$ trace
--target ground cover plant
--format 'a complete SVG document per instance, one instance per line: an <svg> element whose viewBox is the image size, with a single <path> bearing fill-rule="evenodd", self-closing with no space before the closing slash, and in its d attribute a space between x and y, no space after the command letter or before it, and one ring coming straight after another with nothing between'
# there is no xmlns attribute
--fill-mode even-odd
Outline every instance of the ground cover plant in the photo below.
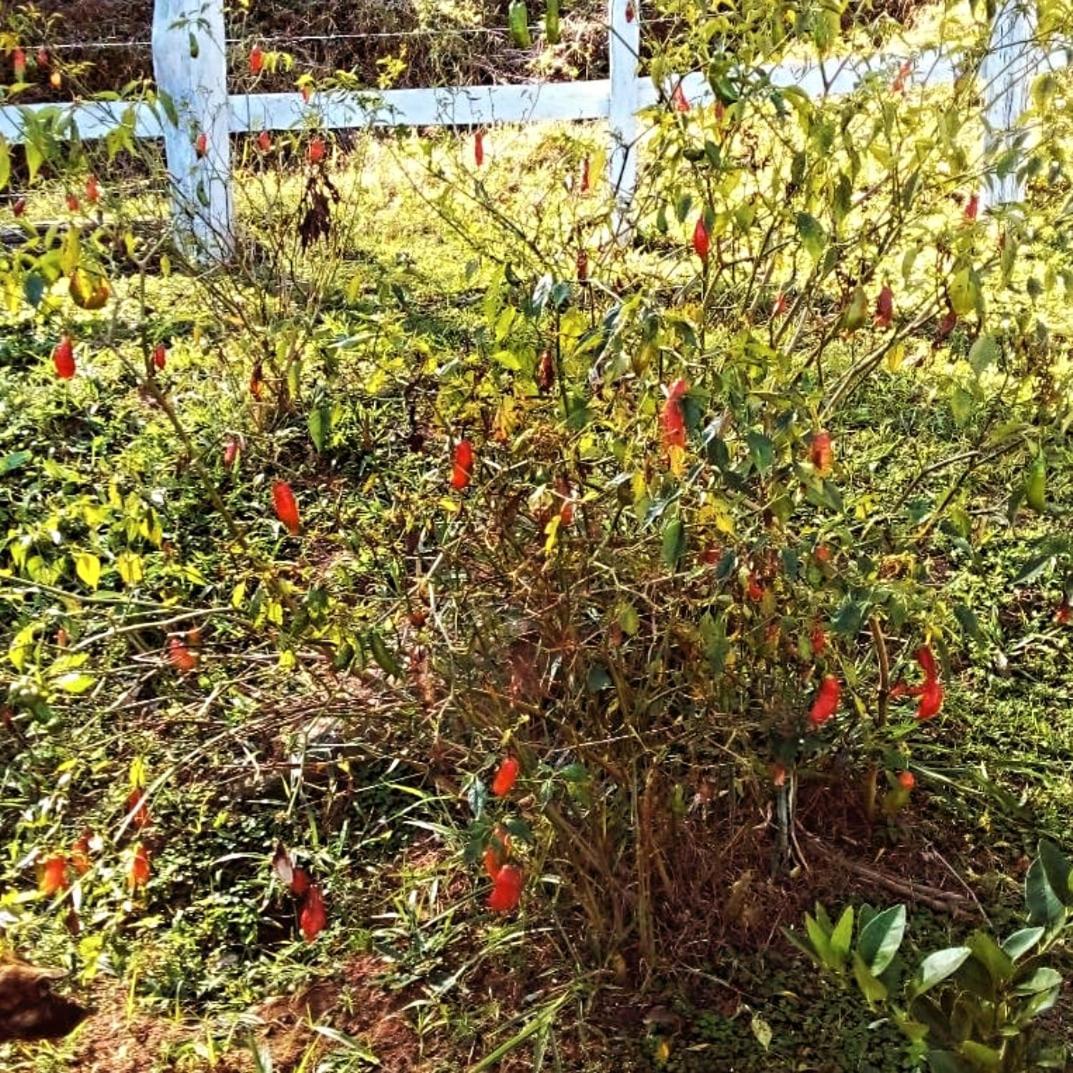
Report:
<svg viewBox="0 0 1073 1073"><path fill-rule="evenodd" d="M731 10L667 4L668 31L646 62L662 97L646 114L641 178L626 237L614 225L602 130L579 128L362 134L321 129L315 90L356 84L349 73L308 70L250 38L239 52L244 77L268 71L311 99L305 130L253 134L236 142L239 247L227 264L205 263L170 240L158 148L121 130L98 144L71 138L62 109L37 121L24 148L0 145L4 319L0 345L0 596L4 625L0 919L6 950L66 969L97 1013L64 1043L8 1050L11 1069L904 1069L1064 1068L1070 847L1071 535L1067 75L1038 77L1020 141L988 142L977 73L994 12L958 6L920 12L912 41L949 51L960 77L938 86L896 60L848 94L818 98L770 82L768 66L790 55L835 62L872 24L832 5L744 3ZM882 960L863 937L881 903L905 965L953 948L932 1000L951 1021L927 1047ZM971 967L982 961L1042 1018L1044 1050L967 1010ZM48 22L20 9L4 36L10 102L62 62L29 47ZM1049 959L1020 976L985 944L1029 927ZM1011 169L1025 179L1024 202L989 208L985 193ZM1065 12L1040 10L1040 35L1062 36ZM863 990L861 1008L843 1002L841 983ZM170 102L129 86L166 118ZM703 71L704 99L680 76ZM802 945L835 977L816 976Z"/></svg>

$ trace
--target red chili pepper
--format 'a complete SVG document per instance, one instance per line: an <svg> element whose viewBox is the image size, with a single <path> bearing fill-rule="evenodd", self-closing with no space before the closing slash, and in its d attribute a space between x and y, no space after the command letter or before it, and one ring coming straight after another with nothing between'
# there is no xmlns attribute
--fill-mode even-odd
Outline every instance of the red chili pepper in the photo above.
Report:
<svg viewBox="0 0 1073 1073"><path fill-rule="evenodd" d="M665 448L677 447L684 448L686 443L685 415L682 400L689 390L688 382L680 377L668 389L668 395L661 414L661 422L663 430L663 440Z"/></svg>
<svg viewBox="0 0 1073 1073"><path fill-rule="evenodd" d="M76 371L73 344L69 336L64 335L53 351L53 361L56 374L61 379L70 379L74 377Z"/></svg>
<svg viewBox="0 0 1073 1073"><path fill-rule="evenodd" d="M74 840L71 847L70 862L75 871L79 875L84 875L91 866L90 857L90 835L85 833Z"/></svg>
<svg viewBox="0 0 1073 1073"><path fill-rule="evenodd" d="M1073 609L1071 609L1070 600L1068 594L1063 596L1061 601L1055 612L1054 619L1060 625L1068 625L1073 619Z"/></svg>
<svg viewBox="0 0 1073 1073"><path fill-rule="evenodd" d="M198 158L203 158L207 155L208 143L207 133L202 132L197 135L195 142L195 151Z"/></svg>
<svg viewBox="0 0 1073 1073"><path fill-rule="evenodd" d="M240 437L232 435L228 439L224 449L223 458L224 465L229 468L233 466L235 462L238 458L241 450L241 441Z"/></svg>
<svg viewBox="0 0 1073 1073"><path fill-rule="evenodd" d="M780 291L775 300L771 314L773 318L783 315L788 311L790 303L789 298L785 292Z"/></svg>
<svg viewBox="0 0 1073 1073"><path fill-rule="evenodd" d="M916 780L914 774L910 771L904 770L898 773L897 780L900 787L908 791L912 790L916 784Z"/></svg>
<svg viewBox="0 0 1073 1073"><path fill-rule="evenodd" d="M940 342L946 339L950 335L957 323L958 319L958 315L954 310L950 309L942 318L939 323L936 334L936 342Z"/></svg>
<svg viewBox="0 0 1073 1073"><path fill-rule="evenodd" d="M787 777L787 772L785 766L780 763L775 763L771 765L772 785L777 788L784 787Z"/></svg>
<svg viewBox="0 0 1073 1073"><path fill-rule="evenodd" d="M266 153L270 151L272 147L272 139L267 130L262 130L259 134L257 140L257 147L261 152Z"/></svg>
<svg viewBox="0 0 1073 1073"><path fill-rule="evenodd" d="M535 378L541 393L549 393L554 384L556 372L554 359L550 348L542 352L538 364Z"/></svg>
<svg viewBox="0 0 1073 1073"><path fill-rule="evenodd" d="M578 282L583 283L587 282L588 278L588 256L586 250L580 250L577 255L576 260L576 270Z"/></svg>
<svg viewBox="0 0 1073 1073"><path fill-rule="evenodd" d="M132 890L147 884L151 873L150 863L148 851L143 843L137 842L131 860L128 875L128 883Z"/></svg>
<svg viewBox="0 0 1073 1073"><path fill-rule="evenodd" d="M833 461L832 436L825 430L821 430L813 435L810 448L810 459L812 464L821 475L826 474L829 470Z"/></svg>
<svg viewBox="0 0 1073 1073"><path fill-rule="evenodd" d="M68 861L65 855L57 854L51 856L45 860L39 882L39 891L45 895L51 895L68 888L70 882L68 871Z"/></svg>
<svg viewBox="0 0 1073 1073"><path fill-rule="evenodd" d="M281 480L275 480L272 486L272 494L274 509L278 519L282 522L292 535L297 535L300 529L300 519L299 510L295 496L289 484Z"/></svg>
<svg viewBox="0 0 1073 1073"><path fill-rule="evenodd" d="M475 132L474 139L474 158L476 167L480 168L483 164L484 160L484 151L483 130L479 129Z"/></svg>
<svg viewBox="0 0 1073 1073"><path fill-rule="evenodd" d="M308 874L303 868L293 868L290 887L293 894L299 897L303 896L309 889L311 884Z"/></svg>
<svg viewBox="0 0 1073 1073"><path fill-rule="evenodd" d="M300 94L304 103L309 103L312 95L312 86L305 84L300 88Z"/></svg>
<svg viewBox="0 0 1073 1073"><path fill-rule="evenodd" d="M326 153L326 144L323 138L316 136L311 140L307 152L307 157L310 163L315 165L320 163L324 160Z"/></svg>
<svg viewBox="0 0 1073 1073"><path fill-rule="evenodd" d="M129 793L125 806L127 814L131 816L131 823L133 827L140 830L149 824L151 819L146 800L146 791L142 788L136 788Z"/></svg>
<svg viewBox="0 0 1073 1073"><path fill-rule="evenodd" d="M818 562L826 564L831 561L833 554L830 548L825 544L821 544L816 547L814 554Z"/></svg>
<svg viewBox="0 0 1073 1073"><path fill-rule="evenodd" d="M69 211L74 212L78 212L80 208L80 202L78 196L72 193L68 193L66 196L66 204Z"/></svg>
<svg viewBox="0 0 1073 1073"><path fill-rule="evenodd" d="M944 697L943 687L937 679L929 678L924 684L920 691L920 698L915 718L922 721L930 719L940 712Z"/></svg>
<svg viewBox="0 0 1073 1073"><path fill-rule="evenodd" d="M935 658L929 646L925 645L920 647L915 653L915 657L916 661L923 671L925 675L926 680L935 680L938 676L938 671Z"/></svg>
<svg viewBox="0 0 1073 1073"><path fill-rule="evenodd" d="M627 23L632 23L636 17L636 12L633 1L631 0L626 4L625 16Z"/></svg>
<svg viewBox="0 0 1073 1073"><path fill-rule="evenodd" d="M326 925L327 921L325 904L318 885L311 885L305 895L299 916L299 924L303 935L307 942L312 942Z"/></svg>
<svg viewBox="0 0 1073 1073"><path fill-rule="evenodd" d="M264 54L260 46L255 44L251 50L249 56L249 68L251 73L256 76L263 70L264 64Z"/></svg>
<svg viewBox="0 0 1073 1073"><path fill-rule="evenodd" d="M256 400L260 400L262 397L264 384L263 377L263 368L261 362L257 361L253 366L249 383L249 390L252 397Z"/></svg>
<svg viewBox="0 0 1073 1073"><path fill-rule="evenodd" d="M689 112L690 108L690 103L684 93L682 84L679 80L672 94L672 105L673 109L681 113Z"/></svg>
<svg viewBox="0 0 1073 1073"><path fill-rule="evenodd" d="M163 370L166 366L167 354L167 350L164 343L160 342L154 348L152 356L152 360L155 367L159 370Z"/></svg>
<svg viewBox="0 0 1073 1073"><path fill-rule="evenodd" d="M489 909L498 912L509 912L517 907L524 884L524 875L518 867L509 864L503 866L498 872L493 882L493 887L487 903Z"/></svg>
<svg viewBox="0 0 1073 1073"><path fill-rule="evenodd" d="M706 264L708 260L710 248L710 241L709 234L704 222L704 217L702 213L697 219L694 230L692 242L694 251L701 261Z"/></svg>
<svg viewBox="0 0 1073 1073"><path fill-rule="evenodd" d="M16 82L21 82L24 80L26 67L26 58L24 50L20 47L15 47L13 54L13 68Z"/></svg>
<svg viewBox="0 0 1073 1073"><path fill-rule="evenodd" d="M168 640L168 660L174 667L182 673L187 673L195 669L199 658L195 654L191 653L183 641L179 637L173 636Z"/></svg>
<svg viewBox="0 0 1073 1073"><path fill-rule="evenodd" d="M896 76L891 85L891 91L897 93L904 93L906 82L912 70L912 62L907 60L902 63Z"/></svg>
<svg viewBox="0 0 1073 1073"><path fill-rule="evenodd" d="M15 217L19 217L23 216L26 210L27 204L25 197L19 197L14 203L12 207L12 212Z"/></svg>
<svg viewBox="0 0 1073 1073"><path fill-rule="evenodd" d="M831 675L824 677L811 707L809 718L812 728L818 728L828 721L835 713L838 707L841 687L838 679Z"/></svg>
<svg viewBox="0 0 1073 1073"><path fill-rule="evenodd" d="M764 588L757 577L755 573L749 573L746 588L746 595L749 600L753 602L759 602L764 597Z"/></svg>
<svg viewBox="0 0 1073 1073"><path fill-rule="evenodd" d="M881 290L877 299L876 310L874 321L876 327L883 329L890 327L893 319L893 290L886 284Z"/></svg>
<svg viewBox="0 0 1073 1073"><path fill-rule="evenodd" d="M494 795L500 797L507 795L515 785L520 769L519 761L515 757L508 756L502 762L494 778L491 788Z"/></svg>
<svg viewBox="0 0 1073 1073"><path fill-rule="evenodd" d="M497 827L493 832L483 854L483 864L486 872L493 881L509 857L510 851L510 836L502 827Z"/></svg>
<svg viewBox="0 0 1073 1073"><path fill-rule="evenodd" d="M580 184L580 192L584 194L590 190L590 161L588 156L585 156L582 162Z"/></svg>
<svg viewBox="0 0 1073 1073"><path fill-rule="evenodd" d="M964 209L964 216L967 221L974 221L977 217L979 209L979 194L973 193L969 198Z"/></svg>
<svg viewBox="0 0 1073 1073"><path fill-rule="evenodd" d="M558 476L555 483L556 491L562 502L559 513L560 521L563 526L567 526L572 523L574 515L574 504L569 481L564 477Z"/></svg>
<svg viewBox="0 0 1073 1073"><path fill-rule="evenodd" d="M810 645L814 657L819 657L826 650L827 644L827 639L826 634L823 628L817 625L812 630L810 634Z"/></svg>
<svg viewBox="0 0 1073 1073"><path fill-rule="evenodd" d="M92 204L97 204L100 198L100 192L96 176L92 174L87 177L85 185L85 195L88 202Z"/></svg>
<svg viewBox="0 0 1073 1073"><path fill-rule="evenodd" d="M475 457L471 442L467 438L458 442L454 449L452 459L452 475L450 481L451 488L455 490L463 490L470 484Z"/></svg>
<svg viewBox="0 0 1073 1073"><path fill-rule="evenodd" d="M50 59L49 54L46 48L42 46L38 50L36 54L36 61L38 65L43 68L47 67Z"/></svg>

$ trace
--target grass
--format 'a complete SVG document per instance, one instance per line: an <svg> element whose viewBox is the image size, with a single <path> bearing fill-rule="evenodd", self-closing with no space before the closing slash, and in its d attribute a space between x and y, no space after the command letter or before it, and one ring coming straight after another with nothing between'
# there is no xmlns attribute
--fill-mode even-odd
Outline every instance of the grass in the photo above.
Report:
<svg viewBox="0 0 1073 1073"><path fill-rule="evenodd" d="M2 742L0 919L13 945L42 961L68 965L102 1010L95 1024L60 1046L7 1052L11 1072L237 1069L338 1070L405 1069L606 1070L898 1070L906 1067L897 1030L835 994L779 937L778 925L796 925L811 898L899 900L841 873L766 877L762 833L728 866L730 879L683 897L677 926L664 933L668 962L652 975L625 949L595 958L583 926L549 859L520 919L490 919L469 852L463 759L451 744L447 714L421 712L399 695L393 708L374 664L330 665L280 623L289 593L303 616L326 615L323 637L380 619L381 610L358 584L378 554L374 536L406 530L390 484L443 459L408 459L387 434L406 422L405 390L489 343L478 249L493 242L476 214L467 231L447 226L426 170L428 142L403 138L362 141L357 168L339 176L354 229L301 354L302 397L338 407L326 450L314 450L303 412L268 417L247 401L248 335L182 274L116 281L113 319L85 318L79 378L62 385L48 371L52 334L27 315L9 317L0 335L0 458L11 459L0 495L9 557L38 558L33 581L7 572L0 585L13 650L33 653L5 670L11 688L53 696ZM1002 522L1011 475L999 466L973 477L971 503L988 537L972 547L950 527L924 565L935 586L975 608L980 635L951 680L946 711L912 746L922 792L886 832L881 868L973 890L998 922L1015 919L1018 877L1041 832L1067 842L1073 815L1070 630L1054 623L1057 578L1017 581L1036 544L1073 505L1068 449L1051 476L1052 518L1012 528ZM957 359L918 339L907 361L860 391L847 418L859 501L887 502L915 464L939 458L974 433L935 399ZM498 136L486 184L506 218L570 230L572 208L563 186L582 150L562 132ZM164 414L136 391L126 363L138 362L142 306L171 340L167 373L186 429L227 509L248 532L253 556L229 538ZM63 902L34 893L34 855L59 847L85 826L106 839L88 878L78 931ZM282 841L325 886L330 926L314 945L297 937L294 904L268 865ZM126 890L126 806L133 768L148 773L154 877L145 893ZM813 831L860 837L851 788L831 804L824 785L810 792L803 817ZM304 542L291 541L266 511L268 481L291 473L304 511ZM178 676L161 654L167 631L201 626L201 667ZM660 275L664 251L605 249L592 271ZM702 860L722 852L724 828L702 808L689 814L685 851ZM915 909L911 934L923 950L974 925ZM91 660L59 669L92 677L82 693L56 691L54 662L84 650ZM96 588L73 574L66 552L95 549L105 569ZM141 558L142 587L122 585L116 556L133 548ZM244 437L237 471L219 462L226 434ZM255 304L254 288L223 280L222 298ZM275 345L278 322L267 322L255 345ZM754 911L731 911L734 880ZM431 151L447 159L454 146L438 138ZM266 563L283 586L266 586Z"/></svg>

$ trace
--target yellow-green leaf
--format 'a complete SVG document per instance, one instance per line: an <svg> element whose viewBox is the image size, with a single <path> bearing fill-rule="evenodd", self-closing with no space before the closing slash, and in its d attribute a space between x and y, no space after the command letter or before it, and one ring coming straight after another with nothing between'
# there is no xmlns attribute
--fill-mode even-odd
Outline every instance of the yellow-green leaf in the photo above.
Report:
<svg viewBox="0 0 1073 1073"><path fill-rule="evenodd" d="M94 590L98 587L101 574L101 564L98 557L88 552L80 552L75 555L75 566L77 575L88 588Z"/></svg>

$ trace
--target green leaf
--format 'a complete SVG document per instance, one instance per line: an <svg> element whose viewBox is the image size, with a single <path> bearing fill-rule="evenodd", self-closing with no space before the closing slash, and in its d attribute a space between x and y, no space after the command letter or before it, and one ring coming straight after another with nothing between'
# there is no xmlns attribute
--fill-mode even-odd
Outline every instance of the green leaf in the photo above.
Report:
<svg viewBox="0 0 1073 1073"><path fill-rule="evenodd" d="M961 1053L975 1065L987 1069L999 1069L1002 1063L1002 1056L1000 1052L977 1042L972 1040L966 1040L960 1046Z"/></svg>
<svg viewBox="0 0 1073 1073"><path fill-rule="evenodd" d="M972 1067L953 1052L942 1050L928 1051L927 1057L928 1067L932 1073L972 1073Z"/></svg>
<svg viewBox="0 0 1073 1073"><path fill-rule="evenodd" d="M972 394L959 386L954 386L950 396L950 405L955 422L959 428L965 425L972 413L975 401Z"/></svg>
<svg viewBox="0 0 1073 1073"><path fill-rule="evenodd" d="M910 987L911 995L916 996L921 995L942 982L959 969L972 952L968 947L952 947L935 952L924 959Z"/></svg>
<svg viewBox="0 0 1073 1073"><path fill-rule="evenodd" d="M77 672L72 672L58 676L52 683L57 689L73 694L80 694L85 692L95 684L96 679L89 674Z"/></svg>
<svg viewBox="0 0 1073 1073"><path fill-rule="evenodd" d="M1019 995L1033 995L1054 988L1059 988L1063 981L1062 975L1056 970L1049 967L1044 966L1036 968L1027 978L1016 983L1013 991Z"/></svg>
<svg viewBox="0 0 1073 1073"><path fill-rule="evenodd" d="M1039 858L1049 883L1061 901L1068 906L1073 905L1073 867L1070 862L1054 844L1047 840L1042 840L1039 845Z"/></svg>
<svg viewBox="0 0 1073 1073"><path fill-rule="evenodd" d="M1045 929L1041 927L1031 927L1018 930L1008 937L1002 944L1002 948L1012 960L1016 961L1035 945L1045 935Z"/></svg>
<svg viewBox="0 0 1073 1073"><path fill-rule="evenodd" d="M1036 457L1029 468L1025 482L1025 499L1029 506L1038 513L1044 512L1046 505L1046 468L1044 458L1042 454Z"/></svg>
<svg viewBox="0 0 1073 1073"><path fill-rule="evenodd" d="M980 299L979 281L971 267L965 266L957 272L951 280L948 289L951 307L960 316L965 316L976 310Z"/></svg>
<svg viewBox="0 0 1073 1073"><path fill-rule="evenodd" d="M686 537L684 524L680 518L675 518L668 521L664 526L662 538L662 558L664 563L672 569L676 568L686 548Z"/></svg>
<svg viewBox="0 0 1073 1073"><path fill-rule="evenodd" d="M759 473L764 473L770 469L774 462L774 445L770 438L762 433L755 431L749 431L746 436L746 440L753 463Z"/></svg>
<svg viewBox="0 0 1073 1073"><path fill-rule="evenodd" d="M7 142L3 135L0 135L0 190L3 190L8 184L11 172L10 155L10 150Z"/></svg>
<svg viewBox="0 0 1073 1073"><path fill-rule="evenodd" d="M975 957L983 964L994 983L998 985L1010 979L1013 974L1014 968L1012 959L1000 947L988 933L976 930L969 939L967 944Z"/></svg>
<svg viewBox="0 0 1073 1073"><path fill-rule="evenodd" d="M853 956L853 966L854 976L860 990L871 1009L883 1002L888 998L888 990L885 984L874 975L859 953L855 952Z"/></svg>
<svg viewBox="0 0 1073 1073"><path fill-rule="evenodd" d="M832 950L829 936L819 921L810 914L806 914L805 919L806 932L820 963L825 967L836 970L841 969L841 959L837 959Z"/></svg>
<svg viewBox="0 0 1073 1073"><path fill-rule="evenodd" d="M836 614L832 624L836 632L847 637L853 637L858 634L862 626L866 609L864 605L847 597Z"/></svg>
<svg viewBox="0 0 1073 1073"><path fill-rule="evenodd" d="M953 607L953 613L966 636L979 641L982 635L977 617L971 608L961 602Z"/></svg>
<svg viewBox="0 0 1073 1073"><path fill-rule="evenodd" d="M8 454L0 458L0 475L4 475L20 468L32 459L33 455L31 451L27 450L19 450Z"/></svg>
<svg viewBox="0 0 1073 1073"><path fill-rule="evenodd" d="M374 631L369 636L369 646L375 662L388 674L397 679L402 680L404 676L401 668L389 650L380 634Z"/></svg>
<svg viewBox="0 0 1073 1073"><path fill-rule="evenodd" d="M989 334L983 334L976 339L969 351L968 358L969 362L978 377L991 365L997 363L1000 356L1000 348L994 336Z"/></svg>
<svg viewBox="0 0 1073 1073"><path fill-rule="evenodd" d="M841 958L847 958L852 947L852 942L854 919L854 911L852 906L847 906L842 913L831 934L831 945L833 952Z"/></svg>
<svg viewBox="0 0 1073 1073"><path fill-rule="evenodd" d="M859 935L856 951L872 974L876 976L881 975L894 959L903 939L906 926L906 909L904 905L897 905L877 914L864 926Z"/></svg>
<svg viewBox="0 0 1073 1073"><path fill-rule="evenodd" d="M1054 890L1041 859L1037 858L1030 867L1025 879L1025 897L1030 924L1049 926L1061 921L1065 915L1065 905L1062 897Z"/></svg>
<svg viewBox="0 0 1073 1073"><path fill-rule="evenodd" d="M858 285L851 293L850 297L842 312L838 326L845 332L854 332L863 326L868 321L869 305L867 295L862 287Z"/></svg>
<svg viewBox="0 0 1073 1073"><path fill-rule="evenodd" d="M772 1029L769 1023L757 1014L754 1014L751 1019L750 1026L753 1034L764 1051L769 1050L773 1035Z"/></svg>
<svg viewBox="0 0 1073 1073"><path fill-rule="evenodd" d="M826 235L819 221L809 213L797 213L796 222L797 230L801 238L803 246L814 260L819 260L822 255L826 240Z"/></svg>
<svg viewBox="0 0 1073 1073"><path fill-rule="evenodd" d="M332 414L331 407L326 405L316 407L310 411L307 422L309 434L312 442L318 453L323 453L332 424Z"/></svg>

